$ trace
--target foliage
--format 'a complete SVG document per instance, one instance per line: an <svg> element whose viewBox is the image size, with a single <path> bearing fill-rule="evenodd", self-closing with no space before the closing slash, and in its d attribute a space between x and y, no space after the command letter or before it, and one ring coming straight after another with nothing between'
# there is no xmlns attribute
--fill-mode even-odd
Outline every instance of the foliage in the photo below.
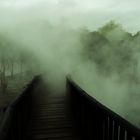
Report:
<svg viewBox="0 0 140 140"><path fill-rule="evenodd" d="M134 73L134 67L137 69L135 65L137 64L135 58L136 50L140 49L136 42L137 40L137 43L140 38L140 34L139 37L137 34L137 38L131 34L125 31L120 24L118 24L113 21L112 21L100 28L99 29L99 30L95 32L91 32L89 31L87 35L86 33L82 40L83 41L84 55L87 59L91 60L96 65L97 71L101 74L109 75L112 73L125 74L134 75L137 73Z"/></svg>
<svg viewBox="0 0 140 140"><path fill-rule="evenodd" d="M0 88L2 93L5 94L8 86L8 82L7 77L11 76L9 77L13 78L15 76L13 75L20 73L21 77L23 72L24 73L30 69L27 69L32 67L28 67L33 61L33 56L32 54L32 59L30 59L30 53L27 53L24 49L14 42L9 40L10 39L5 38L2 36L0 36Z"/></svg>

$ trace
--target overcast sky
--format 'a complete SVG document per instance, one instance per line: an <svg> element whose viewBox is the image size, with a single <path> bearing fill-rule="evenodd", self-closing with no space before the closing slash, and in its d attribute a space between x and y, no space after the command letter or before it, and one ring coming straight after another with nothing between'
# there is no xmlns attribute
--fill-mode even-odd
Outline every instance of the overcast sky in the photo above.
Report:
<svg viewBox="0 0 140 140"><path fill-rule="evenodd" d="M119 23L123 24L124 28L128 30L128 31L135 32L140 29L140 0L0 0L0 22L1 26L4 25L10 26L9 22L10 23L13 23L21 21L25 21L33 18L34 19L42 19L47 20L52 23L55 24L63 24L63 22L68 25L72 27L76 27L85 26L91 30L95 30L106 23L107 22L111 20L115 20Z"/></svg>

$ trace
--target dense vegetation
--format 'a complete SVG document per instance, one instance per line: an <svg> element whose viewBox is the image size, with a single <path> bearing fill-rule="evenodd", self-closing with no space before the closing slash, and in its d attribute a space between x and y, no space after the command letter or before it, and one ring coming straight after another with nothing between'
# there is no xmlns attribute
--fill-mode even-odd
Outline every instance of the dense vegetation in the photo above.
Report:
<svg viewBox="0 0 140 140"><path fill-rule="evenodd" d="M25 73L28 74L33 72L32 65L34 59L33 58L33 54L31 57L30 53L20 48L19 50L18 44L15 43L15 42L8 40L10 39L5 38L2 36L0 36L0 92L1 94L5 94L8 86L8 84L10 80L15 78L15 75L18 75L20 79L21 77L22 79L23 73L25 76Z"/></svg>
<svg viewBox="0 0 140 140"><path fill-rule="evenodd" d="M132 80L138 81L138 65L139 57L140 51L139 53L140 48L139 43L140 45L140 36L139 31L137 34L133 35L132 34L127 32L123 29L121 25L118 24L113 21L112 21L107 24L98 30L99 31L90 32L87 30L83 30L82 39L83 48L83 53L86 57L87 60L91 60L96 64L97 70L101 75L107 76L116 73L125 78L129 78Z"/></svg>

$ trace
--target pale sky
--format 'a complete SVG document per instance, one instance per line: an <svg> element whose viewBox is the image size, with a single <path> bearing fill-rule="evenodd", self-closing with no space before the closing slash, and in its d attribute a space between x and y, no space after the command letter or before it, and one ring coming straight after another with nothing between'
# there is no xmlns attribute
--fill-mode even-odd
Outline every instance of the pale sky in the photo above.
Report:
<svg viewBox="0 0 140 140"><path fill-rule="evenodd" d="M135 32L139 30L140 30L140 0L0 0L0 24L3 25L7 25L7 27L9 23L12 23L23 20L25 21L28 19L32 19L32 18L48 20L50 22L54 24L60 24L64 22L68 25L72 27L78 27L85 26L91 30L95 30L106 23L111 20L115 20L119 23L123 24L124 28L128 30L128 31Z"/></svg>

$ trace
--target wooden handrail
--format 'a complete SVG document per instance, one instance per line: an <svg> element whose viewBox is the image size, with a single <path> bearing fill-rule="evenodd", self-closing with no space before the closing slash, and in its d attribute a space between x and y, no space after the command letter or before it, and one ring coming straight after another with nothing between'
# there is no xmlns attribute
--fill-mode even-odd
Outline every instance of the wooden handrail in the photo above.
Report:
<svg viewBox="0 0 140 140"><path fill-rule="evenodd" d="M29 84L24 90L22 94L21 94L10 104L5 112L2 123L0 127L0 140L23 140L24 134L24 132L26 128L27 123L28 123L31 110L32 98L32 94L34 87L37 83L39 80L40 76L36 76Z"/></svg>
<svg viewBox="0 0 140 140"><path fill-rule="evenodd" d="M83 132L84 135L86 140L140 140L140 129L136 127L119 115L114 112L113 111L102 104L88 94L82 89L69 77L67 77L67 90L72 108L72 110L78 123L78 124Z"/></svg>

